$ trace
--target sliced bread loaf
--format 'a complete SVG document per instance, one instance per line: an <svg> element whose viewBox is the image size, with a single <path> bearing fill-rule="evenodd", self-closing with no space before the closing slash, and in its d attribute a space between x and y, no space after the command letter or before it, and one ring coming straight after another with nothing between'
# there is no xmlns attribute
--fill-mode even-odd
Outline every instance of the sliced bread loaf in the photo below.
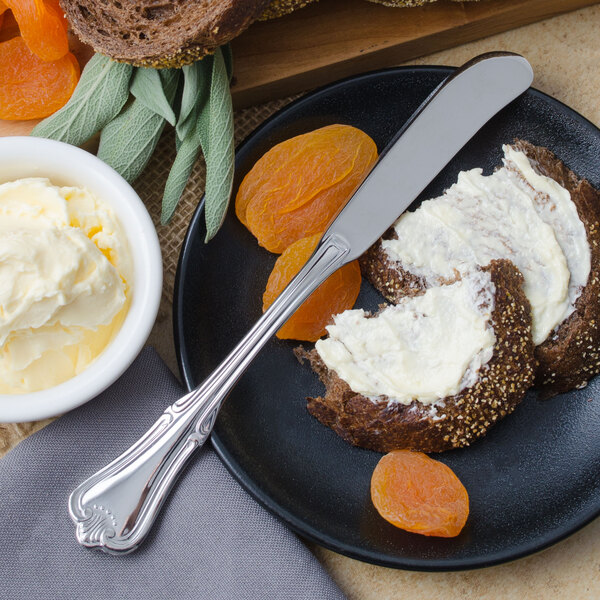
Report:
<svg viewBox="0 0 600 600"><path fill-rule="evenodd" d="M538 363L535 382L544 388L545 394L553 394L584 385L589 378L600 371L600 333L598 322L600 315L600 269L598 212L600 205L598 192L586 181L580 179L548 150L520 140L505 149L505 165L491 177L485 177L477 170L460 174L457 183L439 198L424 203L415 212L405 214L361 259L362 272L389 301L396 302L406 295L419 294L429 286L452 282L456 277L457 269L469 264L485 264L493 258L509 258L519 267L525 278L525 292L532 305L533 333Z"/></svg>
<svg viewBox="0 0 600 600"><path fill-rule="evenodd" d="M269 0L176 0L170 1L144 0L137 2L110 0L59 0L76 34L96 51L119 61L128 62L138 66L161 68L168 67L179 67L194 62L234 38L259 17L269 4Z"/></svg>
<svg viewBox="0 0 600 600"><path fill-rule="evenodd" d="M376 316L363 315L361 311L347 311L335 317L335 324L329 327L330 337L320 341L312 351L297 349L297 357L308 360L327 388L324 397L308 398L307 408L312 415L347 441L355 445L381 452L404 448L430 452L438 452L468 445L485 434L494 423L513 411L533 382L534 364L530 306L522 290L522 275L509 261L493 261L482 270L467 274L444 288L431 288L418 297L402 299L398 305L385 307ZM343 327L342 319L350 322L351 327ZM372 328L370 337L364 332Z"/></svg>

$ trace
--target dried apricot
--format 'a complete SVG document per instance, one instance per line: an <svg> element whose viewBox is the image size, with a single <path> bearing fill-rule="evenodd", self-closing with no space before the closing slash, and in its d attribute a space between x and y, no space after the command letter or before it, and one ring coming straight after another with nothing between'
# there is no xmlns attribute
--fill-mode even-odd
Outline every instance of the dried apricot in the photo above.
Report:
<svg viewBox="0 0 600 600"><path fill-rule="evenodd" d="M19 29L17 24L11 11L7 9L2 12L2 14L0 17L1 21L0 34L0 42L2 42L12 38L20 35Z"/></svg>
<svg viewBox="0 0 600 600"><path fill-rule="evenodd" d="M377 148L372 139L364 132L351 126L335 124L287 140L275 146L260 158L241 183L236 198L236 213L241 222L255 235L260 245L275 253L281 253L291 244L299 239L325 230L328 224L366 176L377 159Z"/></svg>
<svg viewBox="0 0 600 600"><path fill-rule="evenodd" d="M406 450L396 450L382 457L374 471L371 482L371 497L374 505L381 516L393 525L408 531L428 536L453 537L458 535L466 522L469 512L469 499L466 489L451 469L443 463L432 459L423 453Z"/></svg>
<svg viewBox="0 0 600 600"><path fill-rule="evenodd" d="M314 342L327 332L325 328L329 323L333 315L353 307L360 290L361 280L360 268L357 261L353 261L332 274L324 283L319 286L278 331L276 336L282 339L294 339ZM300 239L289 246L277 260L269 278L263 297L263 310L267 309L302 267L312 254L323 234L317 234L310 237Z"/></svg>
<svg viewBox="0 0 600 600"><path fill-rule="evenodd" d="M32 52L45 61L55 61L66 55L69 51L67 34L64 26L62 17L53 9L46 5L43 0L1 0L11 10L19 26L19 28L23 39Z"/></svg>
<svg viewBox="0 0 600 600"><path fill-rule="evenodd" d="M54 113L66 103L72 94L77 84L80 72L76 58L70 53L55 61L44 61L31 52L21 37L15 37L0 44L0 119L17 120L24 120L42 118Z"/></svg>
<svg viewBox="0 0 600 600"><path fill-rule="evenodd" d="M60 5L59 0L44 0L45 4L47 5L49 9L55 12L60 19L64 29L67 31L69 26L69 24L63 9Z"/></svg>

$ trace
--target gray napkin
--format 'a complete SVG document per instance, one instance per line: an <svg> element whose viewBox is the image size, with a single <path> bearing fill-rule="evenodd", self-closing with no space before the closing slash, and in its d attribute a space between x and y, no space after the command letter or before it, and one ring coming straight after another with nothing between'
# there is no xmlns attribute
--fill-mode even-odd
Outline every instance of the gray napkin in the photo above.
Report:
<svg viewBox="0 0 600 600"><path fill-rule="evenodd" d="M58 420L26 440L0 460L0 598L13 600L58 599L113 600L148 599L344 599L343 595L311 553L285 526L259 506L231 477L209 447L200 450L168 500L151 535L137 552L119 557L80 547L74 538L75 529L67 513L67 498L74 487L127 448L153 423L165 407L182 395L182 388L154 351L147 348L122 378L99 397Z"/></svg>

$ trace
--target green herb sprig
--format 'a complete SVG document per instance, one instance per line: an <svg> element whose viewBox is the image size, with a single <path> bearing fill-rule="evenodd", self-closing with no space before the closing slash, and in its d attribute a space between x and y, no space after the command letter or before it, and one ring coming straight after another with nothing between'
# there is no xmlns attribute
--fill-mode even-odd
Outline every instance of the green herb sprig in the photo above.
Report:
<svg viewBox="0 0 600 600"><path fill-rule="evenodd" d="M165 69L135 68L128 64L118 63L96 53L83 70L80 81L70 101L59 111L36 126L31 135L55 139L79 146L100 131L99 156L131 183L140 176L153 153L167 123L175 127L177 152L163 192L161 223L167 223L173 215L201 150L207 166L205 197L206 242L215 236L224 219L232 190L234 164L233 111L229 87L232 71L232 59L229 47L225 46L202 60L180 69Z"/></svg>

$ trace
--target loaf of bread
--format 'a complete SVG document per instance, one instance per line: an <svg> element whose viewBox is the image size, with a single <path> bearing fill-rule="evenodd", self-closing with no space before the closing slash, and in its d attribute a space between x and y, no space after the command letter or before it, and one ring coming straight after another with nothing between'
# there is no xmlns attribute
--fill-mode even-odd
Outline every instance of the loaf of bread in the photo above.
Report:
<svg viewBox="0 0 600 600"><path fill-rule="evenodd" d="M425 230L423 244L429 244L432 264L445 254L440 249L451 240L455 254L475 263L482 258L469 248L474 232L483 233L487 245L491 247L486 256L511 258L524 273L527 294L532 302L537 363L536 385L541 386L545 395L551 395L584 386L589 379L600 371L600 243L599 225L600 195L588 182L579 178L548 150L521 140L514 143L511 149L525 154L533 170L563 187L571 198L566 204L572 203L570 216L541 190L529 191L546 223L539 223L539 231L534 229L532 215L512 216L501 225L502 218L485 221L481 207L467 207L478 220L471 229L462 222L458 236L435 221L429 231ZM361 267L366 278L391 302L398 302L403 296L418 294L431 285L432 277L424 275L424 271L416 268L413 259L396 260L389 252L390 241L398 236L398 228L393 227L361 258ZM565 316L546 332L537 327L552 309L558 307L558 299L552 306L548 299L550 291L536 288L540 281L549 281L560 268L569 286ZM521 255L522 249L506 239L506 234L500 227L515 229L522 223L522 237L533 236L529 241L533 254ZM513 194L532 189L509 160L504 170L515 184ZM437 278L435 285L452 281L452 273ZM552 291L565 295L566 289L561 290L562 281L556 281ZM555 240L555 248L548 250L545 244ZM414 221L420 208L407 218ZM446 195L430 203L445 202ZM561 257L556 254L556 248L565 252ZM398 239L400 245L410 242ZM451 187L447 194L456 194ZM574 217L580 223L570 223ZM484 181L482 189L489 185ZM440 272L439 264L434 269ZM491 196L489 202L496 203Z"/></svg>
<svg viewBox="0 0 600 600"><path fill-rule="evenodd" d="M176 68L195 62L238 35L257 19L265 20L282 17L317 0L175 0L168 2L158 2L151 0L136 2L109 0L59 0L74 31L83 42L91 46L95 51L122 62L127 62L136 66L160 68ZM381 0L388 6L413 6L436 0Z"/></svg>
<svg viewBox="0 0 600 600"><path fill-rule="evenodd" d="M269 0L175 0L167 2L157 2L146 0L137 2L110 0L59 0L75 33L96 51L117 60L145 67L179 67L196 61L237 36L262 14L269 4Z"/></svg>
<svg viewBox="0 0 600 600"><path fill-rule="evenodd" d="M351 364L348 370L339 367L340 373L326 364L341 353L366 346L372 343L352 340L353 332L339 340L338 347L326 348L327 338L310 352L298 347L296 353L300 360L307 359L326 387L324 397L309 398L307 406L310 413L348 442L361 447L381 452L404 448L428 452L439 452L468 445L483 435L499 420L514 410L532 384L534 376L534 349L531 333L531 317L529 303L522 290L523 277L508 260L493 261L482 270L491 283L483 284L492 295L488 325L493 333L491 354L485 356L474 354L455 394L440 398L411 399L410 388L402 399L356 391L365 385L359 376L351 385L343 378L353 371L360 371L363 366L369 380L377 370L368 359L364 365ZM421 328L435 327L444 319L450 331L462 326L456 311L447 309L447 303L432 304L426 302L430 289L416 299L424 302L410 303L402 300L397 306L383 308L373 319L382 318L387 310L402 311L409 322L409 329L400 326L389 333L390 339L397 337L413 356L420 356L419 339L427 333L411 329L410 320L421 321ZM412 378L410 363L402 367L403 359L397 360L388 344L384 343L377 360L379 365L400 364L399 369L390 375L404 384L403 377ZM454 360L454 356L440 355L445 350L435 346L428 349L432 363ZM472 287L469 297L475 305L490 304L483 291ZM436 373L423 373L425 388L429 385L427 378L434 378ZM467 284L474 274L463 274L461 283ZM423 379L415 382L415 389L423 389ZM385 374L380 377L385 390L387 379ZM471 285L482 280L472 279ZM360 360L353 354L352 361Z"/></svg>

